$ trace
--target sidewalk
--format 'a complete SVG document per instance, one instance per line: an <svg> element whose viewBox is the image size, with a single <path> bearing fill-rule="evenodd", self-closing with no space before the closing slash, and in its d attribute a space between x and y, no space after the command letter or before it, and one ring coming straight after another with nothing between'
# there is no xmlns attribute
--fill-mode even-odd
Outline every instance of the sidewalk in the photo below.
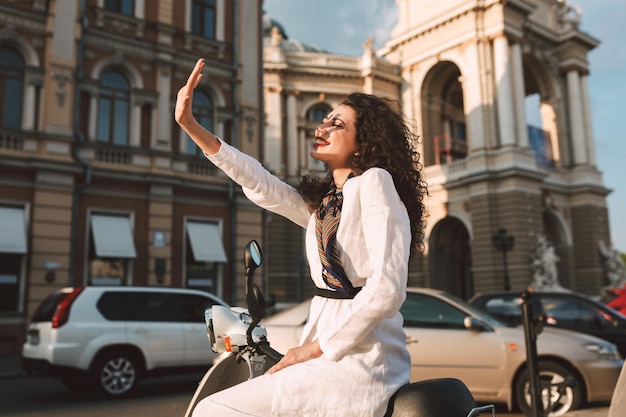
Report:
<svg viewBox="0 0 626 417"><path fill-rule="evenodd" d="M21 360L19 355L0 355L0 380L5 379L24 377L26 376L21 367Z"/></svg>
<svg viewBox="0 0 626 417"><path fill-rule="evenodd" d="M4 356L0 355L0 380L26 377L26 374L22 371L20 357L16 355L10 356ZM608 417L609 407L608 405L606 406L600 406L591 408L587 408L570 412L565 415L567 417Z"/></svg>
<svg viewBox="0 0 626 417"><path fill-rule="evenodd" d="M600 407L590 408L580 410L572 411L564 415L570 417L607 417L609 412L609 406L604 406Z"/></svg>

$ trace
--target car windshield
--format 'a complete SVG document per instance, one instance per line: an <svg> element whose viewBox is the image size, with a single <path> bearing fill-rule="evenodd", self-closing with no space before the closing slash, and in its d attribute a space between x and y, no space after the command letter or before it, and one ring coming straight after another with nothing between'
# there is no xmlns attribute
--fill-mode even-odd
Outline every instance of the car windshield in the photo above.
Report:
<svg viewBox="0 0 626 417"><path fill-rule="evenodd" d="M495 327L511 327L503 322L480 310L472 306L465 301L449 293L445 293L445 297L449 299L458 304L468 311L473 315L487 322Z"/></svg>

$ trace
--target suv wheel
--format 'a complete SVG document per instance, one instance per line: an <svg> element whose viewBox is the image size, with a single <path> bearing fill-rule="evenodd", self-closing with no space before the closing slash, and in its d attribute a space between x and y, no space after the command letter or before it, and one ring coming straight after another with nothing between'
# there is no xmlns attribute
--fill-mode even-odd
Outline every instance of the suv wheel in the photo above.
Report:
<svg viewBox="0 0 626 417"><path fill-rule="evenodd" d="M92 382L94 390L99 394L106 396L113 397L124 396L131 392L137 385L139 381L139 362L134 355L129 352L108 352L97 358L92 368Z"/></svg>
<svg viewBox="0 0 626 417"><path fill-rule="evenodd" d="M581 405L582 401L582 388L579 382L569 369L559 364L552 362L543 361L538 364L540 379L541 398L543 403L543 411L550 405L550 411L547 417L555 417L562 416L570 411L578 409ZM515 394L517 402L522 412L526 415L532 415L530 403L531 399L530 391L528 370L526 369L518 378L515 385Z"/></svg>

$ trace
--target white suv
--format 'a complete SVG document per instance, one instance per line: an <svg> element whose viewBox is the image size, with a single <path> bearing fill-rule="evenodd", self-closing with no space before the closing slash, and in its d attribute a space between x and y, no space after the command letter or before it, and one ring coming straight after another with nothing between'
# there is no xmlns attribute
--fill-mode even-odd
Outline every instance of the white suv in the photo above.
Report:
<svg viewBox="0 0 626 417"><path fill-rule="evenodd" d="M209 346L203 312L215 304L228 305L212 294L191 289L146 287L89 287L63 288L51 294L41 303L33 315L27 333L27 340L22 349L22 366L26 373L33 375L58 377L69 389L80 390L88 388L97 393L108 396L121 396L130 393L142 378L159 375L195 371L204 371L211 366L216 355Z"/></svg>

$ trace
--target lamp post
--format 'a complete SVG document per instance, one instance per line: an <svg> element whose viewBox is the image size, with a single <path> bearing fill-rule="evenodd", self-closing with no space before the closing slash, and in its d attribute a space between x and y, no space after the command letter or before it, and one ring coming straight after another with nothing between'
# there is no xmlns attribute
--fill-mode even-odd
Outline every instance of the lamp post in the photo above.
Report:
<svg viewBox="0 0 626 417"><path fill-rule="evenodd" d="M512 250L514 246L515 242L514 236L510 235L505 228L500 228L497 233L492 236L492 243L494 247L498 250L502 252L503 257L504 279L504 290L511 290L508 268L507 256L507 252Z"/></svg>

